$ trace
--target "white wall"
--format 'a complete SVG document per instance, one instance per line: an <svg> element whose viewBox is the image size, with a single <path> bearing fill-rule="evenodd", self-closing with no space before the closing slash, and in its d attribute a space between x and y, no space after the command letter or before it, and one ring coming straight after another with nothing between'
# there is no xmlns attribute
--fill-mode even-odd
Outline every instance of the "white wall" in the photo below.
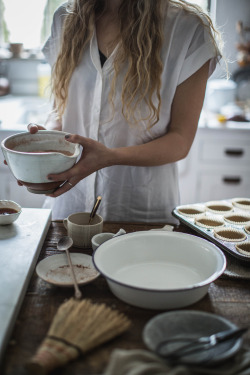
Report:
<svg viewBox="0 0 250 375"><path fill-rule="evenodd" d="M229 60L228 66L230 73L234 72L239 67L236 60L237 52L236 45L237 41L236 22L240 20L243 22L243 26L250 27L250 0L212 0L211 9L212 12L215 12L215 20L217 25L223 33L224 47L224 53L225 57ZM225 70L219 67L218 66L216 70L211 78L225 78ZM250 32L249 37L250 39Z"/></svg>

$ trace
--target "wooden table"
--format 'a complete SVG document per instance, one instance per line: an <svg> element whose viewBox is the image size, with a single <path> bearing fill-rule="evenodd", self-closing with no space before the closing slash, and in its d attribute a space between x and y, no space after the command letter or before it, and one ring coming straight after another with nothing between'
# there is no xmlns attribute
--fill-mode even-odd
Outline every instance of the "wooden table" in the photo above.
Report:
<svg viewBox="0 0 250 375"><path fill-rule="evenodd" d="M73 297L73 289L56 287L45 282L37 277L35 272L31 280L8 347L5 354L4 362L0 371L2 375L19 375L24 373L23 366L32 356L44 337L59 306L68 298ZM104 303L125 313L132 320L132 326L127 332L102 346L95 349L84 357L72 362L63 368L53 371L54 375L92 375L102 374L109 360L110 355L114 348L132 349L136 348L146 349L142 340L142 330L146 323L153 317L163 311L147 310L131 306L117 299L110 291L104 278L101 276L92 283L82 287L83 296L90 299L94 302ZM250 326L249 310L250 304L250 294L249 281L234 279L223 276L210 285L208 294L201 301L185 309L190 309L215 313L228 319L239 326ZM61 236L66 235L66 231L61 222L52 222L48 234L41 252L39 260L47 256L57 253L56 246L58 240ZM128 232L158 228L163 225L128 224L122 223L105 223L102 231L115 233L122 227ZM182 225L174 230L194 234L192 230ZM244 335L244 342L250 346L250 332ZM92 253L91 249L84 250L73 248L74 252L81 251L88 254Z"/></svg>

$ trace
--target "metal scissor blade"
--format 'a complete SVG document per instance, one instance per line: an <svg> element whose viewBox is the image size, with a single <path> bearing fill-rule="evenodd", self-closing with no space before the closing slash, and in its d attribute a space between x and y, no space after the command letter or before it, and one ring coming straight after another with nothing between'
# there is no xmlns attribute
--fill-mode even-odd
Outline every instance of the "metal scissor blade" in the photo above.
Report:
<svg viewBox="0 0 250 375"><path fill-rule="evenodd" d="M225 331L217 333L207 337L202 337L198 339L193 341L165 354L164 357L171 360L176 360L182 357L213 348L215 346L221 343L231 339L236 339L242 336L249 328L238 328L236 329L232 329Z"/></svg>

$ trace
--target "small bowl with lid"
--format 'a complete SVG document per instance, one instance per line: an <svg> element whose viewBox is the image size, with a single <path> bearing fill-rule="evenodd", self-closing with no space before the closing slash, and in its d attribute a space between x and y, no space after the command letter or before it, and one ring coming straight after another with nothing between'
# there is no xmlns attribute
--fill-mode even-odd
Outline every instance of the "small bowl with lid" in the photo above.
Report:
<svg viewBox="0 0 250 375"><path fill-rule="evenodd" d="M11 200L0 200L0 225L7 225L13 223L18 218L21 213L22 209L20 205L17 203Z"/></svg>
<svg viewBox="0 0 250 375"><path fill-rule="evenodd" d="M69 142L64 138L67 133L59 131L53 131L41 130L34 134L28 132L18 133L7 138L2 141L1 146L4 157L14 177L27 187L28 191L38 194L47 194L51 193L57 188L66 181L55 181L51 182L48 178L48 174L65 172L74 165L80 153L80 145Z"/></svg>

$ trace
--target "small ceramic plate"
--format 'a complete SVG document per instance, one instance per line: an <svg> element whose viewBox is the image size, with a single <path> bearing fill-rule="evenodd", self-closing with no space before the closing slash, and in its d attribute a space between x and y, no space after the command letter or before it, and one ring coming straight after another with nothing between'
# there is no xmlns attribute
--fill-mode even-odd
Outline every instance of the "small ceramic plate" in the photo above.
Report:
<svg viewBox="0 0 250 375"><path fill-rule="evenodd" d="M162 341L179 336L191 336L194 338L198 338L202 336L209 336L215 333L233 328L237 328L237 326L222 317L215 314L191 310L183 310L179 311L174 311L160 314L151 319L144 328L143 333L143 341L148 348L156 353L156 349ZM218 363L227 359L235 354L240 348L242 344L242 338L232 339L221 343L210 349L187 355L182 357L179 361L184 364L198 364L205 363L211 365ZM170 350L177 349L176 345L183 345L179 343L172 343Z"/></svg>
<svg viewBox="0 0 250 375"><path fill-rule="evenodd" d="M58 286L69 287L73 285L70 268L68 264L66 253L62 253L64 254L53 255L46 258L39 262L36 268L36 272L39 277L47 282ZM74 253L70 253L71 258L73 266L77 281L79 285L83 285L91 282L97 278L100 274L96 269L92 261L92 257L88 255L84 254Z"/></svg>

